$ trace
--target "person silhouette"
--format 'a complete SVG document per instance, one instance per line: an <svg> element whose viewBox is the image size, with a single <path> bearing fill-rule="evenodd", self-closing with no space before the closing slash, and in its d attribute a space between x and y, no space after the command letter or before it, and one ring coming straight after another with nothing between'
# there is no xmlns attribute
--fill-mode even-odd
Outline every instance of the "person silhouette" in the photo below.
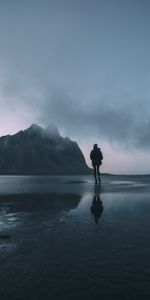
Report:
<svg viewBox="0 0 150 300"><path fill-rule="evenodd" d="M100 148L99 149L97 144L94 144L93 147L93 149L90 154L90 159L91 159L94 171L95 183L97 183L97 179L98 177L98 181L101 182L100 173L100 165L102 164L103 156L103 155Z"/></svg>
<svg viewBox="0 0 150 300"><path fill-rule="evenodd" d="M98 224L104 209L103 204L100 198L100 189L96 190L98 189L95 189L94 197L93 198L91 208L91 213L94 217L95 223Z"/></svg>

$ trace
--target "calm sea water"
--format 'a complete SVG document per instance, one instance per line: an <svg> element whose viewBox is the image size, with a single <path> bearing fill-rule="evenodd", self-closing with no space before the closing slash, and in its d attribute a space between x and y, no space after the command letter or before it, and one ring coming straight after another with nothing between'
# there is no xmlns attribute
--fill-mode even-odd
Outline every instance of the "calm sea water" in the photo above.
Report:
<svg viewBox="0 0 150 300"><path fill-rule="evenodd" d="M150 176L103 176L101 186L95 187L92 176L0 176L0 299L22 300L55 299L112 299L116 300L127 299L150 299L150 198Z"/></svg>

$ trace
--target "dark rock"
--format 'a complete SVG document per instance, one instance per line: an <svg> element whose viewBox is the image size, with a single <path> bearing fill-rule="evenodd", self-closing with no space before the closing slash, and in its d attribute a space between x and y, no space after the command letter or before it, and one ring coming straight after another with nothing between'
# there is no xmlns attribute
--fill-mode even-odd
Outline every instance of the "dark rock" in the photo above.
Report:
<svg viewBox="0 0 150 300"><path fill-rule="evenodd" d="M0 174L83 174L91 172L86 164L85 159L77 143L72 141L68 138L60 136L58 129L53 125L51 125L45 129L33 123L30 127L23 131L20 131L14 135L9 135L0 137Z"/></svg>

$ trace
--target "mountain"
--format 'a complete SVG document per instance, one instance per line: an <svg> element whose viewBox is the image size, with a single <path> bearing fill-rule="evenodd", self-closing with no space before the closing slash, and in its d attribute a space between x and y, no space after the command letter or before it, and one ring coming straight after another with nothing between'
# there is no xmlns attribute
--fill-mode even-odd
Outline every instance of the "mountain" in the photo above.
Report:
<svg viewBox="0 0 150 300"><path fill-rule="evenodd" d="M33 123L30 127L13 135L9 135L0 137L0 174L85 174L90 172L90 170L86 164L85 159L77 143L71 140L67 137L60 136L58 129L54 125L50 125L45 129Z"/></svg>

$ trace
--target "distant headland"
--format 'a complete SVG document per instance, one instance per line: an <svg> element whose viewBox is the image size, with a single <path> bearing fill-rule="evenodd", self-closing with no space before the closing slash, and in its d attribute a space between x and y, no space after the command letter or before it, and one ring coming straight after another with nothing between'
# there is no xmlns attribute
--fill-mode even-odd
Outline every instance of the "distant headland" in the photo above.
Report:
<svg viewBox="0 0 150 300"><path fill-rule="evenodd" d="M29 128L20 131L13 135L8 135L0 137L0 174L20 175L23 174L62 174L66 175L69 174L91 174L91 169L87 165L83 154L81 150L76 142L67 137L62 137L59 132L56 126L52 124L45 129L33 123Z"/></svg>

